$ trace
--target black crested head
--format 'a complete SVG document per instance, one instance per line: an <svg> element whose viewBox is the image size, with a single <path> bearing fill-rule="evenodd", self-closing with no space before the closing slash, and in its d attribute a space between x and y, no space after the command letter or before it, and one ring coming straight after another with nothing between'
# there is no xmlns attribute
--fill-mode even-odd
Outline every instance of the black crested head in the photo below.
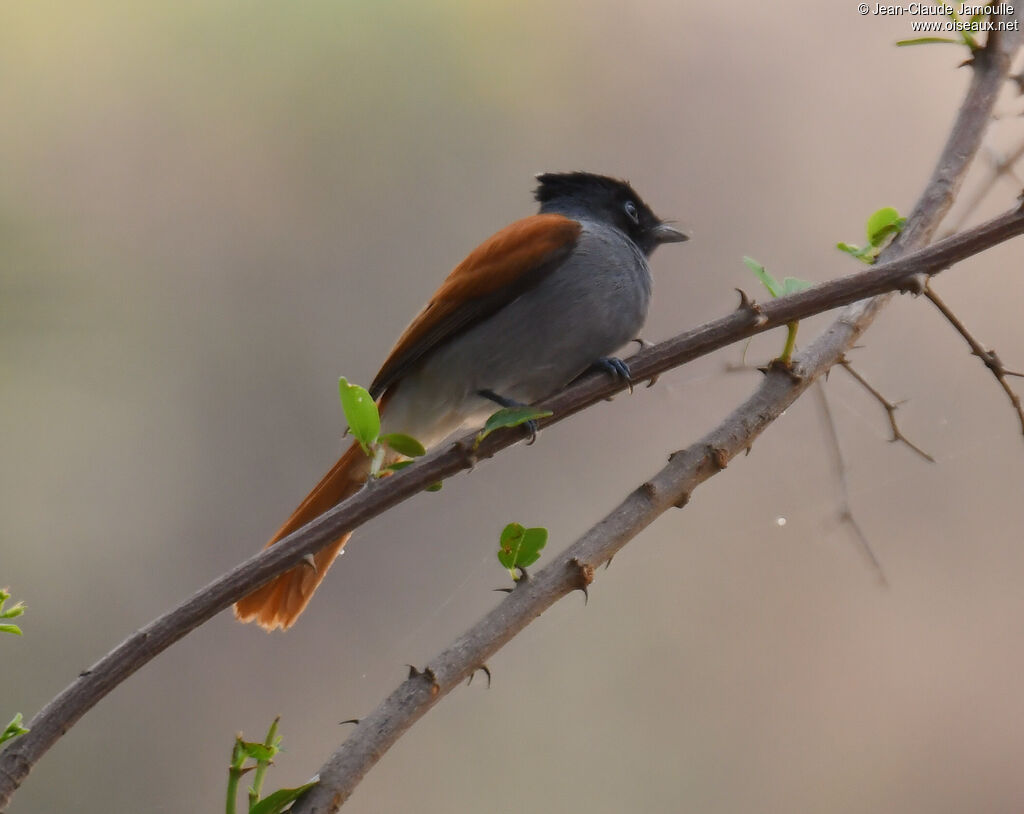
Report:
<svg viewBox="0 0 1024 814"><path fill-rule="evenodd" d="M585 172L539 174L535 198L541 204L540 211L585 217L611 225L626 233L647 256L661 243L682 241L688 239L686 235L668 225L658 217L625 180Z"/></svg>

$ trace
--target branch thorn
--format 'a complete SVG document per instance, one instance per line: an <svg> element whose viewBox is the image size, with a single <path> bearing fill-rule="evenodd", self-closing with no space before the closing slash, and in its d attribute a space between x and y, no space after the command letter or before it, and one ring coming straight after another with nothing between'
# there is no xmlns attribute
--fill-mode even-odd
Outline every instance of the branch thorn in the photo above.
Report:
<svg viewBox="0 0 1024 814"><path fill-rule="evenodd" d="M467 687L470 686L474 677L477 672L482 672L486 675L487 681L487 687L489 690L491 686L492 676L490 669L486 664L481 664L475 668L470 674L467 680Z"/></svg>

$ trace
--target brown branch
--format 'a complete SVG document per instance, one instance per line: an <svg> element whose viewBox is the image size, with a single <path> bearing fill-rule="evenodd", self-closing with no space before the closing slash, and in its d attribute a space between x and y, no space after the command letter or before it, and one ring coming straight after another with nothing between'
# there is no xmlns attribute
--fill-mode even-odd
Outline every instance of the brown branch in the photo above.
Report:
<svg viewBox="0 0 1024 814"><path fill-rule="evenodd" d="M628 496L619 506L570 547L568 551L514 591L506 599L425 668L423 672L400 685L331 756L319 772L320 783L294 805L294 814L319 814L336 811L365 774L402 733L500 647L559 598L592 582L595 566L606 560L671 506L684 506L695 487L724 468L733 456L748 449L759 434L817 379L835 365L868 327L890 297L884 296L850 305L828 329L795 358L789 369L771 368L757 391L709 434L685 450L670 457L668 465ZM1008 74L1016 39L991 35L985 50L975 55L972 82L936 168L902 233L881 257L907 259L907 254L926 244L948 210L980 142L999 91ZM744 297L740 308L756 321L767 319L786 298L755 306ZM646 378L647 371L630 362L638 378ZM659 346L644 356L657 357Z"/></svg>
<svg viewBox="0 0 1024 814"><path fill-rule="evenodd" d="M908 439L901 431L896 420L895 415L900 403L890 402L882 393L868 382L859 372L854 369L848 359L844 356L838 363L845 370L869 393L877 400L886 411L893 436L890 440L891 443L901 442L929 462L934 463L936 459Z"/></svg>
<svg viewBox="0 0 1024 814"><path fill-rule="evenodd" d="M1004 365L996 351L985 347L967 328L963 323L940 297L934 291L929 283L925 288L925 295L945 317L970 346L972 353L980 358L996 379L1007 395L1017 415L1024 434L1024 410L1022 406L1021 397L1012 389L1007 380L1008 376L1023 377L1024 373L1008 370Z"/></svg>
<svg viewBox="0 0 1024 814"><path fill-rule="evenodd" d="M467 667L432 667L408 681L358 728L353 747L343 746L324 770L323 781L294 811L332 811L394 739L439 698L486 660L480 654L493 652L560 596L592 580L592 563L603 561L668 507L685 503L692 488L719 470L738 451L742 450L816 378L827 370L870 323L885 297L851 306L814 344L794 359L793 373L771 372L754 395L701 443L673 456L667 469L637 490L593 531L606 542L597 544L594 559L555 562L517 589L488 617L502 629L488 633L478 625L445 653ZM11 742L0 755L0 807L4 807L37 760L100 699L156 655L244 595L340 536L434 483L492 455L523 437L519 432L492 433L474 452L470 436L381 482L377 482L272 547L248 559L124 641L73 682L32 719L30 733ZM643 351L629 361L635 380L643 380L748 336L843 305L908 287L917 275L937 273L958 261L1024 232L1024 212L1019 208L925 250L763 305L750 304L731 314ZM963 168L973 155L999 86L1008 72L1008 57L993 35L988 49L977 56L970 90L933 179L896 243L883 256L896 256L924 245L952 200ZM552 424L625 388L625 384L595 374L574 384L542 405L556 414L541 425ZM331 768L355 752L362 756L344 780ZM368 722L383 717L390 722L375 729ZM403 717L396 723L388 716L400 712Z"/></svg>
<svg viewBox="0 0 1024 814"><path fill-rule="evenodd" d="M840 507L837 516L840 523L850 527L868 564L883 587L888 587L888 582L884 570L869 541L853 512L849 497L849 490L846 466L839 440L839 436L832 412L822 380L819 378L816 390L825 424L830 448L832 452L840 487Z"/></svg>
<svg viewBox="0 0 1024 814"><path fill-rule="evenodd" d="M98 701L152 658L243 596L336 539L433 484L501 451L524 437L522 433L511 431L491 434L474 451L473 434L368 487L272 547L259 552L131 636L78 677L30 721L31 732L9 743L0 754L0 808L6 803L40 757ZM635 381L643 381L747 337L868 297L913 287L919 275L930 275L1024 232L1024 209L1018 208L922 251L822 284L793 295L759 304L749 302L730 314L645 349L628 360ZM580 380L541 405L555 414L539 422L543 428L622 391L628 385L596 373ZM839 319L840 331L847 320Z"/></svg>

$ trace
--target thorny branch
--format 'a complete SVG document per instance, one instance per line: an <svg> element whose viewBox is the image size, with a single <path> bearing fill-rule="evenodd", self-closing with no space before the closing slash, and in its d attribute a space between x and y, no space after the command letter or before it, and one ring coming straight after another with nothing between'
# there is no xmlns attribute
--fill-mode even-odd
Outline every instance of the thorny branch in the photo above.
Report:
<svg viewBox="0 0 1024 814"><path fill-rule="evenodd" d="M886 295L849 305L828 329L795 358L789 370L776 366L769 371L758 390L703 439L669 458L669 464L572 545L565 554L515 590L499 606L430 663L418 677L405 682L374 710L319 770L320 783L295 804L294 814L319 814L336 811L379 757L444 695L527 624L566 593L589 585L595 569L671 506L684 507L695 487L723 469L734 455L749 449L755 438L819 377L840 361L892 296ZM971 62L974 71L968 91L933 174L899 237L883 252L881 260L903 257L927 244L948 210L985 133L997 96L1010 70L1010 60L1019 43L1017 37L993 35ZM774 303L756 307L744 296L740 307L761 320Z"/></svg>
<svg viewBox="0 0 1024 814"><path fill-rule="evenodd" d="M854 368L844 355L837 363L844 369L869 393L879 402L886 411L893 437L890 439L890 443L901 442L927 461L934 463L935 459L928 453L908 439L901 431L896 420L895 415L900 403L890 402L879 390L872 385Z"/></svg>
<svg viewBox="0 0 1024 814"><path fill-rule="evenodd" d="M928 282L925 286L924 294L945 317L970 346L972 353L980 358L985 365L992 373L1007 395L1017 415L1024 434L1024 410L1022 406L1021 397L1010 387L1007 377L1024 377L1024 373L1010 370L1006 368L995 350L987 348L970 332L964 324L934 290Z"/></svg>
<svg viewBox="0 0 1024 814"><path fill-rule="evenodd" d="M491 456L522 439L522 432L494 432L476 446L472 434L381 481L376 481L313 522L243 562L125 640L77 678L30 721L31 732L9 743L0 754L0 806L4 806L36 761L100 699L155 656L243 596L336 539L426 488ZM749 302L730 314L643 350L628 360L634 381L646 381L665 371L753 335L867 297L910 288L919 275L936 274L959 261L1024 232L1024 209L1016 208L991 221L922 250L813 287L799 293L760 304ZM538 406L555 414L538 422L541 427L560 421L626 388L628 384L599 373L583 378ZM861 333L854 320L844 317L836 325Z"/></svg>
<svg viewBox="0 0 1024 814"><path fill-rule="evenodd" d="M890 296L876 296L908 287L914 275L935 273L975 253L1024 232L1024 211L1018 209L921 252L951 203L988 120L996 94L1009 72L1010 38L991 35L987 48L974 56L972 83L936 170L897 241L872 268L763 305L748 302L736 312L639 353L630 362L635 380L644 380L742 338L852 302L825 333L795 359L790 371L771 370L757 392L701 441L671 456L668 466L638 489L560 558L518 586L499 606L420 672L412 676L358 726L321 771L321 783L295 805L294 812L335 811L366 772L407 728L553 602L573 590L587 588L595 568L671 506L684 506L695 487L722 469L733 456L748 449L755 438L861 335ZM100 699L152 658L242 596L364 522L427 487L518 441L522 433L498 432L490 436L472 453L467 438L364 490L278 544L254 556L133 635L75 680L30 722L32 730L0 752L0 807L4 807L37 760ZM556 414L542 425L562 419L626 387L597 374L580 381L542 405Z"/></svg>

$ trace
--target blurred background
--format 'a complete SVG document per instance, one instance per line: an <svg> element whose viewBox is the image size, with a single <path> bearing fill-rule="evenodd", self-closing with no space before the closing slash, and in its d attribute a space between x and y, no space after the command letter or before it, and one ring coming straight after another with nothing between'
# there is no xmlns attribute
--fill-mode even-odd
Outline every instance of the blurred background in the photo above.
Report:
<svg viewBox="0 0 1024 814"><path fill-rule="evenodd" d="M952 46L895 49L910 20L858 15L855 3L505 2L102 2L4 4L0 12L0 372L0 582L28 604L23 638L3 637L0 718L32 713L117 642L258 549L343 449L337 376L368 383L400 331L451 267L491 232L531 211L534 172L585 169L628 177L661 215L678 218L694 238L654 256L656 293L645 337L655 342L735 308L737 285L761 297L740 256L753 255L775 273L820 281L859 269L834 243L862 242L865 217L883 204L908 212L927 179L970 76ZM827 386L849 472L850 501L891 583L882 589L838 517L842 495L815 397L803 398L741 459L630 545L596 581L586 608L578 594L559 604L489 662L494 677L447 697L365 778L346 811L867 812L1019 811L1024 797L1024 646L1024 439L1003 392L928 304L903 298L888 308L852 359L900 408L902 430L937 458L932 466L889 439L884 412L840 370ZM268 785L302 783L350 731L337 722L365 714L402 679L500 600L497 534L509 520L551 529L547 561L679 449L706 432L759 383L759 373L725 373L743 351L735 346L664 376L657 386L594 408L361 528L296 628L270 637L223 614L149 664L91 712L36 766L10 812L214 812L221 809L233 734L259 737L278 713L286 745ZM1020 240L943 274L935 287L1013 368L1024 366ZM1020 98L1007 94L985 148L1005 152L1024 139ZM1001 181L970 221L1009 207L1018 189ZM781 330L753 342L746 359L760 364L782 348ZM817 318L800 327L806 343L828 322ZM985 177L984 160L963 197Z"/></svg>

